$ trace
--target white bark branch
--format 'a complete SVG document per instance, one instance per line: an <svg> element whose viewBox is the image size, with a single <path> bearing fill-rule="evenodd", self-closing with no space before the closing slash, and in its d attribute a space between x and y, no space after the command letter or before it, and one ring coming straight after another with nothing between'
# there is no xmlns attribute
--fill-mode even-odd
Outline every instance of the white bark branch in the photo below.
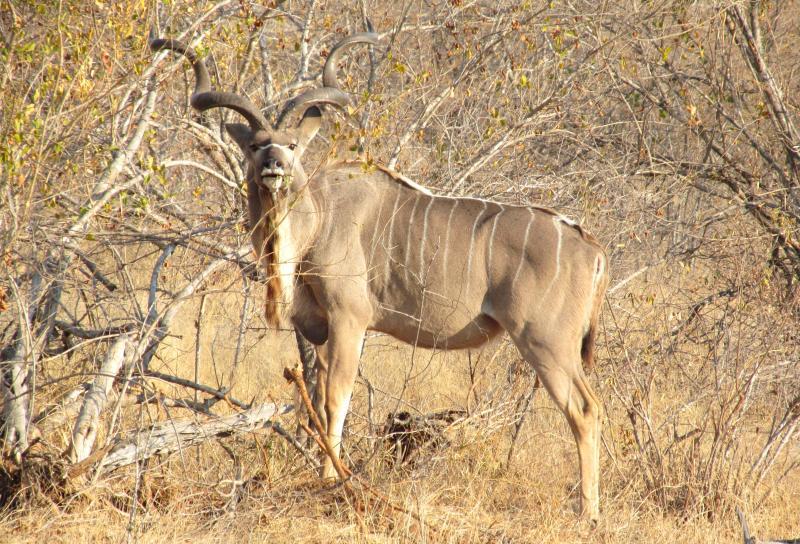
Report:
<svg viewBox="0 0 800 544"><path fill-rule="evenodd" d="M800 138L791 117L787 111L784 100L783 93L771 72L760 50L760 31L758 20L757 5L753 5L750 20L752 27L747 25L747 20L737 5L732 8L731 12L745 40L742 46L745 58L749 63L761 85L762 91L773 114L771 118L782 138L784 146L791 159L796 162L800 161Z"/></svg>
<svg viewBox="0 0 800 544"><path fill-rule="evenodd" d="M259 38L259 44L262 81L264 91L265 103L270 105L268 112L270 112L273 108L272 104L275 91L274 79L269 64L269 51L267 39L262 30L262 33Z"/></svg>
<svg viewBox="0 0 800 544"><path fill-rule="evenodd" d="M404 132L399 139L390 157L388 164L388 168L395 169L400 154L402 150L417 131L424 126L447 97L451 96L458 81L446 87L435 97L430 101L420 115Z"/></svg>
<svg viewBox="0 0 800 544"><path fill-rule="evenodd" d="M120 335L107 352L105 359L94 381L86 395L72 433L72 445L70 453L70 457L73 462L79 462L87 458L92 450L96 437L101 414L105 408L114 381L125 360L125 352L130 342L128 335Z"/></svg>
<svg viewBox="0 0 800 544"><path fill-rule="evenodd" d="M148 458L154 455L174 453L188 447L200 444L215 437L227 436L233 433L250 432L268 427L270 421L274 416L286 413L290 410L291 406L269 403L259 405L239 413L205 421L190 420L170 421L159 423L148 429L133 432L115 441L98 468L98 473L106 473Z"/></svg>
<svg viewBox="0 0 800 544"><path fill-rule="evenodd" d="M33 277L27 302L23 301L21 292L14 279L10 282L16 303L19 322L16 341L8 361L2 361L4 368L0 369L0 392L3 398L3 437L6 446L10 448L16 462L21 462L22 454L28 447L28 414L30 407L30 385L27 379L31 365L35 365L33 346L33 323L42 288L42 276L37 272Z"/></svg>
<svg viewBox="0 0 800 544"><path fill-rule="evenodd" d="M150 124L151 118L156 102L156 86L152 85L151 89L147 91L145 107L133 135L125 148L119 151L98 180L92 191L92 199L107 199L120 191L114 191L114 182L124 167L139 149L145 132ZM86 213L70 230L71 234L78 232L86 225L93 215Z"/></svg>
<svg viewBox="0 0 800 544"><path fill-rule="evenodd" d="M302 34L300 41L300 58L299 67L296 75L293 81L298 83L304 80L308 79L308 72L311 48L309 46L309 39L312 21L316 8L316 0L312 0L309 6L305 21L304 19Z"/></svg>

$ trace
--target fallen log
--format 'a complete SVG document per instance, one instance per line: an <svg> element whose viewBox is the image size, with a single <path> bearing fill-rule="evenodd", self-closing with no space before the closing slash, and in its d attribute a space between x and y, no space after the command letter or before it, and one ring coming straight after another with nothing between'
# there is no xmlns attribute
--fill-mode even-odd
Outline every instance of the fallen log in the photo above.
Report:
<svg viewBox="0 0 800 544"><path fill-rule="evenodd" d="M98 474L110 472L118 468L144 460L155 455L172 453L204 442L212 438L229 436L234 433L250 432L257 429L268 428L271 418L291 411L291 406L269 403L259 405L235 414L201 421L196 419L161 422L149 428L131 432L113 441L106 449L107 453L100 462L97 470Z"/></svg>

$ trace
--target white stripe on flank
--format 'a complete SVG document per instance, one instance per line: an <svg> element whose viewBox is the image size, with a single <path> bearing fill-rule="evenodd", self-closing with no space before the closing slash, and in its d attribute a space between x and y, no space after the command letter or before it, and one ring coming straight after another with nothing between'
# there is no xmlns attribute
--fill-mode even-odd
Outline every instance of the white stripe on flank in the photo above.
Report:
<svg viewBox="0 0 800 544"><path fill-rule="evenodd" d="M558 239L556 255L556 271L554 277L552 281L554 282L558 277L560 272L560 257L562 245L562 229L561 225L558 221L554 221L555 226L558 233Z"/></svg>
<svg viewBox="0 0 800 544"><path fill-rule="evenodd" d="M405 250L405 254L404 265L406 269L404 273L408 272L409 261L409 257L411 253L410 240L411 242L411 234L414 221L414 216L419 200L420 192L415 194L414 204L411 211L409 219L409 224L406 239L403 245L403 249Z"/></svg>
<svg viewBox="0 0 800 544"><path fill-rule="evenodd" d="M586 334L590 328L592 312L594 308L595 300L600 279L601 279L604 273L605 265L605 261L602 254L598 254L595 259L594 273L593 275L589 300L590 302L586 308L586 313L584 319L584 329L583 334Z"/></svg>
<svg viewBox="0 0 800 544"><path fill-rule="evenodd" d="M386 256L387 254L385 277L388 278L390 273L392 245L393 230L396 214L397 216L399 202L402 190L398 184L397 190L397 194L392 211L386 245Z"/></svg>
<svg viewBox="0 0 800 544"><path fill-rule="evenodd" d="M368 270L372 270L375 252L377 246L379 242L379 229L383 226L381 222L382 212L384 200L383 195L381 195L378 205L378 214L373 233L371 244L372 245L371 250L368 266Z"/></svg>
<svg viewBox="0 0 800 544"><path fill-rule="evenodd" d="M527 208L531 216L526 227L525 233L521 250L519 263L512 281L512 289L515 284L524 263L526 259L527 251L527 244L530 232L530 228L534 221L535 217L533 209Z"/></svg>
<svg viewBox="0 0 800 544"><path fill-rule="evenodd" d="M426 206L424 214L423 229L420 252L420 278L423 279L424 265L424 256L427 233L428 223L428 215L431 207L434 202L434 198L430 197L428 205Z"/></svg>
<svg viewBox="0 0 800 544"><path fill-rule="evenodd" d="M445 281L448 281L447 270L447 264L449 248L449 244L451 221L455 210L458 206L461 201L457 199L454 199L449 215L446 228L444 249L443 262L443 277Z"/></svg>
<svg viewBox="0 0 800 544"><path fill-rule="evenodd" d="M500 210L494 217L489 241L488 245L488 249L487 278L491 281L491 270L493 261L492 257L493 255L493 243L498 220L505 210L505 207L501 204L499 204Z"/></svg>
<svg viewBox="0 0 800 544"><path fill-rule="evenodd" d="M592 286L591 293L593 298L596 292L598 284L600 280L604 273L605 266L605 262L604 257L599 253L596 259L595 272L592 281Z"/></svg>
<svg viewBox="0 0 800 544"><path fill-rule="evenodd" d="M469 287L471 276L471 267L473 252L473 247L475 240L477 226L485 212L487 207L487 201L482 201L482 208L473 225L471 234L470 243L468 250L467 272L465 293L468 297L469 293Z"/></svg>
<svg viewBox="0 0 800 544"><path fill-rule="evenodd" d="M544 301L544 300L549 293L558 278L560 271L560 258L562 243L562 224L559 216L554 216L552 221L557 232L556 264L556 271L550 283L542 296L540 302L540 306Z"/></svg>

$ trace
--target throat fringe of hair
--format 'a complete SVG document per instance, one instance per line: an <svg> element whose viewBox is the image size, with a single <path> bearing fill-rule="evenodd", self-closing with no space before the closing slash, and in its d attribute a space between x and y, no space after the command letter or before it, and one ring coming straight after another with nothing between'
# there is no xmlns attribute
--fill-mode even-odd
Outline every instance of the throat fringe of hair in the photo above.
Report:
<svg viewBox="0 0 800 544"><path fill-rule="evenodd" d="M280 256L278 252L278 233L274 207L266 214L265 223L267 235L262 253L265 265L265 271L267 278L265 308L265 317L269 326L279 328L282 323L282 314L283 292L279 268Z"/></svg>

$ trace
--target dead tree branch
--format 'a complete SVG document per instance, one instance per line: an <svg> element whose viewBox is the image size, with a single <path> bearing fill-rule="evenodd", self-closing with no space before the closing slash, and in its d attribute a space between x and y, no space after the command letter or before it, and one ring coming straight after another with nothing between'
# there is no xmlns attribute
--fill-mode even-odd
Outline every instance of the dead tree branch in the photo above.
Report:
<svg viewBox="0 0 800 544"><path fill-rule="evenodd" d="M273 417L286 413L290 410L290 406L268 403L258 405L244 411L228 416L209 419L205 421L188 420L168 421L154 425L150 428L132 432L125 436L117 439L108 446L108 452L99 464L97 472L102 475L118 468L144 460L156 455L170 454L205 442L212 438L229 436L235 433L245 433L269 427L269 423Z"/></svg>

